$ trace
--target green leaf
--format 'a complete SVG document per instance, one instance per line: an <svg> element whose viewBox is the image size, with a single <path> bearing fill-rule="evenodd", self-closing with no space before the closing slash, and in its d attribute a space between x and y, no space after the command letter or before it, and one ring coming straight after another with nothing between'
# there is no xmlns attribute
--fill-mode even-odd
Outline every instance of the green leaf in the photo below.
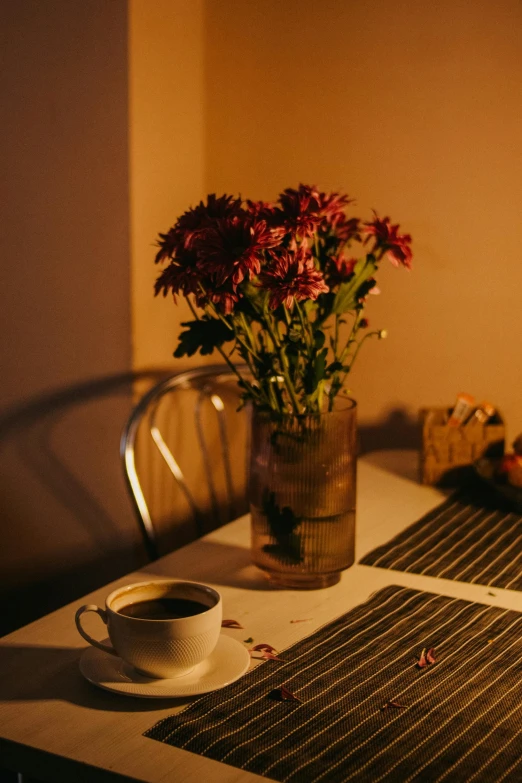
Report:
<svg viewBox="0 0 522 783"><path fill-rule="evenodd" d="M306 395L310 395L313 394L317 388L320 381L324 379L326 367L326 357L328 352L328 348L323 348L315 357L313 362L308 365L303 381Z"/></svg>
<svg viewBox="0 0 522 783"><path fill-rule="evenodd" d="M335 297L332 309L332 313L337 314L348 312L356 305L355 292L352 281L349 281L341 284L335 296Z"/></svg>
<svg viewBox="0 0 522 783"><path fill-rule="evenodd" d="M368 256L364 256L358 259L353 269L354 277L357 277L363 270L367 262L371 264L374 260L374 256L370 254Z"/></svg>
<svg viewBox="0 0 522 783"><path fill-rule="evenodd" d="M229 328L220 320L212 318L206 318L204 319L182 323L181 325L188 328L180 333L179 338L179 343L174 353L174 357L179 358L186 356L192 356L198 351L203 355L211 355L215 348L220 347L224 342L233 340L235 336L233 330Z"/></svg>
<svg viewBox="0 0 522 783"><path fill-rule="evenodd" d="M261 382L267 379L271 379L278 372L274 366L274 355L261 349L254 359L250 359L254 362L255 368L255 377Z"/></svg>
<svg viewBox="0 0 522 783"><path fill-rule="evenodd" d="M317 330L314 335L314 347L316 351L318 351L322 348L323 348L325 341L325 335L323 331L319 330Z"/></svg>
<svg viewBox="0 0 522 783"><path fill-rule="evenodd" d="M356 307L360 296L366 294L360 294L359 290L366 281L373 276L377 268L377 265L373 256L370 253L367 257L358 260L354 268L354 273L352 278L348 281L341 284L335 297L332 309L332 313L339 314L348 312Z"/></svg>
<svg viewBox="0 0 522 783"><path fill-rule="evenodd" d="M321 310L330 310L334 300L335 296L334 292L329 291L319 295L319 297L313 302L310 303ZM311 300L308 300L304 306L305 311L314 309L307 303Z"/></svg>
<svg viewBox="0 0 522 783"><path fill-rule="evenodd" d="M338 361L334 361L325 369L328 374L332 373L337 372L343 369L343 367L342 363Z"/></svg>
<svg viewBox="0 0 522 783"><path fill-rule="evenodd" d="M277 505L275 492L271 492L265 487L262 498L262 511L267 517L271 529L274 535L288 535L293 532L295 528L300 522L300 518L296 517L289 506L285 506L281 508Z"/></svg>
<svg viewBox="0 0 522 783"><path fill-rule="evenodd" d="M375 279L371 278L364 281L359 287L357 291L357 300L361 299L364 297L375 287L376 283Z"/></svg>
<svg viewBox="0 0 522 783"><path fill-rule="evenodd" d="M306 314L307 315L308 315L317 309L318 306L316 301L308 299L303 302L301 306ZM327 296L327 294L323 295L321 296Z"/></svg>
<svg viewBox="0 0 522 783"><path fill-rule="evenodd" d="M263 551L272 557L284 562L288 562L294 564L298 564L302 563L304 558L301 553L301 537L296 534L291 534L287 536L280 536L276 544L272 544L268 543L263 546Z"/></svg>
<svg viewBox="0 0 522 783"><path fill-rule="evenodd" d="M241 285L241 290L243 294L240 298L236 306L236 311L245 313L251 319L258 322L262 322L262 314L265 301L268 297L268 293L262 290L248 281L244 281Z"/></svg>
<svg viewBox="0 0 522 783"><path fill-rule="evenodd" d="M290 506L279 507L276 501L276 494L265 487L262 497L262 512L266 517L270 531L277 543L271 544L266 544L263 548L268 554L279 559L296 563L302 562L300 535L295 531L302 520L294 514Z"/></svg>
<svg viewBox="0 0 522 783"><path fill-rule="evenodd" d="M328 352L328 348L324 348L316 357L314 368L315 374L314 380L316 389L320 381L324 379L325 375L326 365L326 360Z"/></svg>

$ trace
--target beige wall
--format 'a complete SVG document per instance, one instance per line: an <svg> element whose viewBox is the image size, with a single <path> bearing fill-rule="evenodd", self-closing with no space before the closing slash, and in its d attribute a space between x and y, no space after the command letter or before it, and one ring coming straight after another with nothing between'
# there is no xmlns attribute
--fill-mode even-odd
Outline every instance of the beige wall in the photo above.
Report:
<svg viewBox="0 0 522 783"><path fill-rule="evenodd" d="M328 189L342 189L357 197L360 214L370 216L372 207L400 222L414 237L415 265L412 273L383 266L380 277L381 296L372 298L368 312L372 325L389 329L389 340L367 346L353 374L352 390L359 403L361 421L371 424L386 418L391 408L402 408L414 417L420 405L449 405L461 389L492 401L504 412L512 437L522 430L522 363L519 354L522 224L522 7L517 0L418 3L398 0L363 1L261 0L255 2L208 0L206 17L207 87L207 189L271 199L283 188L304 180Z"/></svg>
<svg viewBox="0 0 522 783"><path fill-rule="evenodd" d="M0 98L0 154L2 158L2 227L0 233L1 284L0 289L0 628L10 628L49 610L126 571L136 562L136 533L117 455L120 432L130 407L131 358L128 247L127 78L126 2L104 0L20 0L2 3L0 12L2 92Z"/></svg>
<svg viewBox="0 0 522 783"><path fill-rule="evenodd" d="M195 0L45 0L19 0L1 4L0 27L4 33L0 55L3 82L0 131L3 199L1 254L4 282L0 290L0 536L0 631L19 625L128 570L143 560L143 551L119 462L119 438L131 406L131 380L151 368L173 366L176 326L186 315L169 301L153 300L154 242L159 230L167 230L179 213L204 195L204 103L202 3Z"/></svg>
<svg viewBox="0 0 522 783"><path fill-rule="evenodd" d="M173 306L172 299L153 298L153 286L160 269L153 264L158 233L168 231L179 215L205 195L205 102L203 20L204 9L202 0L129 0L129 94L131 245L133 364L136 369L147 367L177 367L178 363L172 357L180 322L191 317L186 304L181 300L178 307Z"/></svg>

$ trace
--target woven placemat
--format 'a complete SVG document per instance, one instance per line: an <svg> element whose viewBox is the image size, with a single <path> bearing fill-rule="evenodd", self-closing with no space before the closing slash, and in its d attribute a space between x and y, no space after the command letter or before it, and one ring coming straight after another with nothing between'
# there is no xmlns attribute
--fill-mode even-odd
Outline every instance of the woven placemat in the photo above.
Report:
<svg viewBox="0 0 522 783"><path fill-rule="evenodd" d="M377 548L360 560L362 564L502 588L522 591L522 514L499 508L496 503L488 502L489 495L458 495L452 496L388 542Z"/></svg>
<svg viewBox="0 0 522 783"><path fill-rule="evenodd" d="M198 699L181 714L166 718L146 732L146 736L278 781L308 783L350 781L475 781L479 783L522 780L522 614L515 612L392 585L378 592L368 600L280 654L284 662L268 660L228 687ZM434 648L435 662L420 668L417 663L423 648ZM303 701L281 701L281 685Z"/></svg>

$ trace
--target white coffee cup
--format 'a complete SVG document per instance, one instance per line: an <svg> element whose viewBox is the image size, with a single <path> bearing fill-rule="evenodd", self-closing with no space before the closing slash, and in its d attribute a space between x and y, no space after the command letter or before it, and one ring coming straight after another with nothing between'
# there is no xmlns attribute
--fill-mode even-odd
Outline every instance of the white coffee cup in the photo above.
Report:
<svg viewBox="0 0 522 783"><path fill-rule="evenodd" d="M212 588L200 583L175 579L131 584L113 591L106 599L105 610L93 604L82 605L76 612L75 620L78 631L87 642L105 652L118 656L141 673L154 678L174 678L188 673L211 654L217 643L220 633L222 618L222 603L220 594ZM152 619L122 614L124 610L130 612L145 606L141 602L162 602L163 599L198 603L198 613L167 619ZM92 638L82 627L80 619L82 614L89 611L96 612L107 626L111 646ZM185 608L193 605L184 603Z"/></svg>

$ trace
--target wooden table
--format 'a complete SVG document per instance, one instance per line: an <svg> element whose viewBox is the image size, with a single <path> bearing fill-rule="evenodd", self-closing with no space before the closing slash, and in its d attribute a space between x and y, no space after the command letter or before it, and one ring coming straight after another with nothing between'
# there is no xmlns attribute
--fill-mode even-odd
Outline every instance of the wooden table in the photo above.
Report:
<svg viewBox="0 0 522 783"><path fill-rule="evenodd" d="M344 572L339 585L319 591L279 591L269 587L263 574L249 562L249 517L243 517L198 541L71 604L7 636L0 640L0 765L48 781L58 782L123 780L230 783L268 780L255 775L142 737L142 733L160 719L181 709L188 702L179 700L154 701L120 696L97 689L82 678L77 665L85 644L73 625L75 608L86 602L103 605L105 596L115 587L150 577L180 577L202 581L216 587L222 593L225 616L240 621L245 631L223 630L240 641L251 635L282 649L369 597L371 593L391 583L522 611L521 593L496 588L494 597L487 587L357 565ZM358 460L357 559L387 540L443 500L442 492L417 484L415 452L378 452ZM100 638L104 630L93 615L91 631ZM293 624L289 620L305 616L312 622Z"/></svg>

